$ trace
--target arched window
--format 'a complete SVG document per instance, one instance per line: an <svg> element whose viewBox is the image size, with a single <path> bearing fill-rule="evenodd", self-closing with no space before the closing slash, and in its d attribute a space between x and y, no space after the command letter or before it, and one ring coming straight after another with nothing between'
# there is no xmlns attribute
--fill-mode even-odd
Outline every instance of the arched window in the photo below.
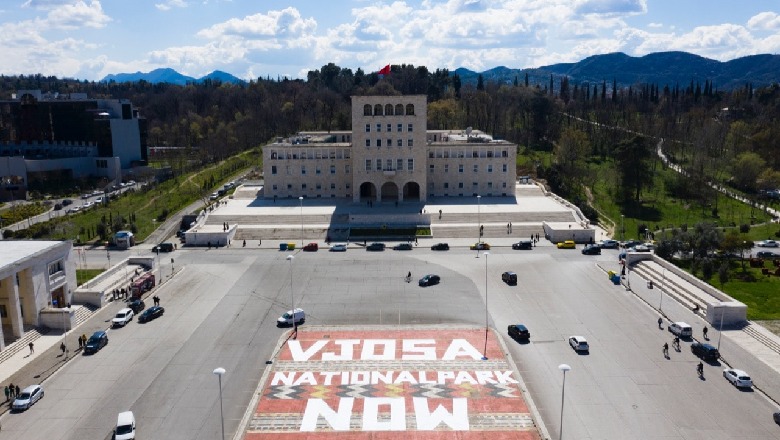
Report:
<svg viewBox="0 0 780 440"><path fill-rule="evenodd" d="M392 116L393 114L393 106L390 104L386 104L385 107L385 115L388 116Z"/></svg>
<svg viewBox="0 0 780 440"><path fill-rule="evenodd" d="M397 104L395 107L395 115L403 115L403 105L401 104Z"/></svg>
<svg viewBox="0 0 780 440"><path fill-rule="evenodd" d="M374 116L381 116L383 113L381 104L376 104L374 107Z"/></svg>
<svg viewBox="0 0 780 440"><path fill-rule="evenodd" d="M372 114L371 110L371 106L370 104L366 104L365 106L364 104L364 116L371 116Z"/></svg>
<svg viewBox="0 0 780 440"><path fill-rule="evenodd" d="M414 105L412 104L407 104L406 107L406 115L414 115Z"/></svg>

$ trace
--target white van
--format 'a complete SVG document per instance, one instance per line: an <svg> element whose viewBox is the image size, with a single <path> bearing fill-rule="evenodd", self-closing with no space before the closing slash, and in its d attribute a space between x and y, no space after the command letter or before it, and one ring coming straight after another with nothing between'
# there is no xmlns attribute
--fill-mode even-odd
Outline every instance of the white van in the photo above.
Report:
<svg viewBox="0 0 780 440"><path fill-rule="evenodd" d="M684 322L674 322L668 326L668 330L675 335L684 338L692 338L692 327Z"/></svg>
<svg viewBox="0 0 780 440"><path fill-rule="evenodd" d="M126 411L118 414L117 423L114 436L115 440L135 440L136 424L133 411Z"/></svg>

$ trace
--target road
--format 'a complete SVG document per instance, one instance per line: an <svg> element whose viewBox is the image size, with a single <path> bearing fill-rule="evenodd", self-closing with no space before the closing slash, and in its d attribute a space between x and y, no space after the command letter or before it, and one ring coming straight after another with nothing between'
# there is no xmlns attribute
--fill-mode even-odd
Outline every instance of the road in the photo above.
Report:
<svg viewBox="0 0 780 440"><path fill-rule="evenodd" d="M770 418L775 407L758 392L739 392L721 377L722 366L705 364L705 381L695 377L695 359L685 341L680 354L672 351L670 361L663 358L660 347L672 338L656 326L657 312L622 286L613 286L596 263L613 264L618 251L607 251L600 257L582 256L579 251L543 246L527 252L500 248L478 258L464 247L441 253L428 250L371 252L351 248L347 253L296 253L292 263L284 258L291 253L262 249L179 250L171 254L184 269L157 290L167 314L156 321L109 331L110 344L96 355L76 357L43 385L47 396L26 413L3 415L0 437L48 440L108 438L118 412L129 409L136 413L139 438L212 439L220 437L218 382L212 372L217 366L227 369L223 382L227 438L232 438L281 335L288 331L275 326L276 318L294 302L307 312L307 324L359 325L366 324L428 324L447 323L484 324L486 295L490 322L501 333L551 435L558 438L561 402L561 362L571 365L565 389L564 438L609 439L780 438L780 431ZM505 336L507 324L525 322L532 334L530 344L518 344ZM402 279L410 269L416 279L428 272L441 275L442 284L423 289ZM592 348L589 355L576 355L565 340L574 333L587 337ZM672 319L689 319L691 313L668 300L663 308ZM507 269L518 272L518 286L506 286L499 275ZM721 349L727 358L746 357L724 339ZM778 381L770 370L754 373L756 383ZM89 323L94 328L106 327L108 323Z"/></svg>

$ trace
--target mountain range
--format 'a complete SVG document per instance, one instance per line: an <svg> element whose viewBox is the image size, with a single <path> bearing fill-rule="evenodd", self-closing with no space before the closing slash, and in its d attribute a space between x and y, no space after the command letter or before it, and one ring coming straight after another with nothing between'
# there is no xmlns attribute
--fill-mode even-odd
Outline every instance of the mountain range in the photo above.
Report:
<svg viewBox="0 0 780 440"><path fill-rule="evenodd" d="M510 84L516 80L523 84L527 73L530 84L549 84L551 74L555 79L555 87L559 86L558 78L565 76L574 84L599 84L605 81L611 86L613 80L623 87L639 84L653 84L672 87L676 84L686 86L692 82L702 84L709 79L716 90L731 90L749 83L756 87L766 86L780 81L780 55L763 54L747 56L724 62L710 59L686 52L658 52L636 58L620 52L593 56L575 63L561 63L536 68L516 69L500 66L481 72L458 67L454 72L459 75L463 84L476 84L480 75L485 81ZM183 75L170 68L162 68L146 73L124 73L106 76L102 81L129 82L144 80L151 83L169 83L183 85L211 80L240 84L244 81L228 73L216 71L198 79Z"/></svg>

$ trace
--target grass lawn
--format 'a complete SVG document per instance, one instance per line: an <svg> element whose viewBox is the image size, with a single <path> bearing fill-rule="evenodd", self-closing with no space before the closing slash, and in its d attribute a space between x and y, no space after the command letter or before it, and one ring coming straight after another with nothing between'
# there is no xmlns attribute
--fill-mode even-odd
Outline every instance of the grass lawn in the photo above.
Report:
<svg viewBox="0 0 780 440"><path fill-rule="evenodd" d="M77 269L76 273L77 281L77 285L81 285L85 283L94 278L104 271L104 269Z"/></svg>

